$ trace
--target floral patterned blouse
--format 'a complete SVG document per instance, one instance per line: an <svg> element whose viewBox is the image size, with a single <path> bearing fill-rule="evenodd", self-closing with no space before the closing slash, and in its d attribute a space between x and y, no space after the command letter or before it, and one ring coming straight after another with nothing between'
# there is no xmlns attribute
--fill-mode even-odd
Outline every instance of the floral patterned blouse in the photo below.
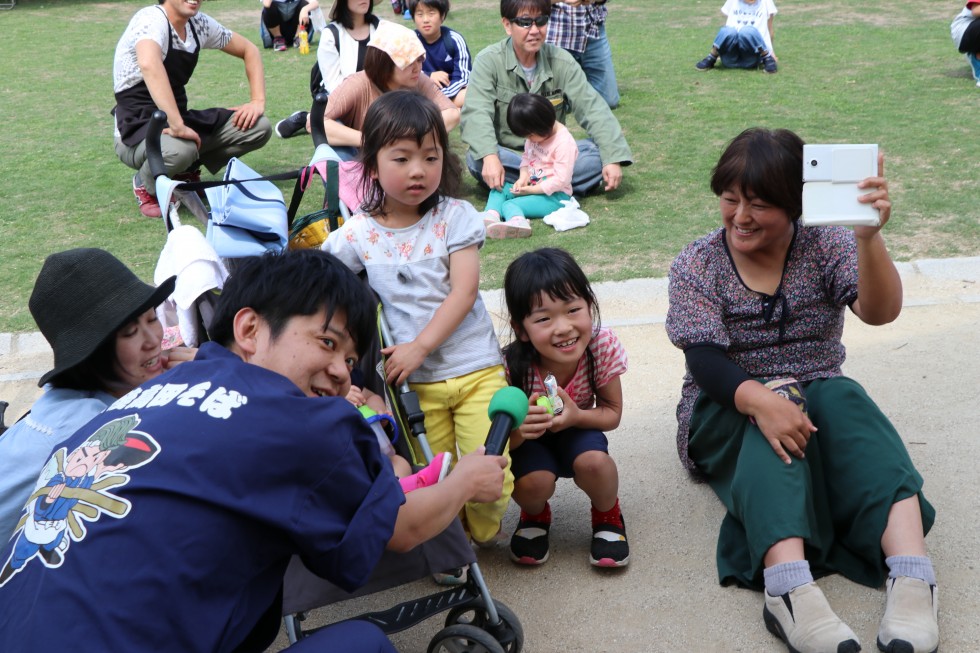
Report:
<svg viewBox="0 0 980 653"><path fill-rule="evenodd" d="M367 214L357 214L329 235L322 249L336 256L355 272L366 271L369 284L379 297L395 343L406 343L414 340L430 321L450 292L450 255L472 245L481 247L486 237L482 217L469 202L456 199L445 199L409 227L394 229L383 226ZM421 365L408 379L414 383L441 381L502 364L502 360L491 317L478 293L473 306L457 329L438 347L429 354Z"/></svg>
<svg viewBox="0 0 980 653"><path fill-rule="evenodd" d="M791 376L802 382L840 375L846 351L841 341L844 322L844 309L857 299L857 249L853 231L839 227L797 227L779 287L772 296L747 289L736 270L725 242L725 229L719 229L687 246L672 263L669 275L669 308L666 323L667 334L673 344L682 350L698 344L714 344L724 349L731 360L753 377L768 378ZM687 451L690 418L700 390L688 370L685 376L677 412L678 427L677 440L679 456L687 469L695 472L696 468Z"/></svg>

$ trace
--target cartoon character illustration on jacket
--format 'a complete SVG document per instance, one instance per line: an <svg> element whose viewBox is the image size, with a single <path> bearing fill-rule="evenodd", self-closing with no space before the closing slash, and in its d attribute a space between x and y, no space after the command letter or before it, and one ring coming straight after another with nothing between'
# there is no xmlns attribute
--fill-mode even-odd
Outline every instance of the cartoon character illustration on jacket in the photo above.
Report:
<svg viewBox="0 0 980 653"><path fill-rule="evenodd" d="M126 516L132 507L128 500L111 494L108 490L126 485L131 478L125 472L147 463L159 453L161 447L150 435L134 430L140 421L138 415L132 414L112 421L104 425L71 452L64 447L56 450L42 470L35 490L25 506L25 513L11 537L17 538L12 554L0 572L0 587L32 558L39 557L46 566L53 568L61 566L70 542L84 540L87 530L84 522L96 522L103 513L118 518Z"/></svg>

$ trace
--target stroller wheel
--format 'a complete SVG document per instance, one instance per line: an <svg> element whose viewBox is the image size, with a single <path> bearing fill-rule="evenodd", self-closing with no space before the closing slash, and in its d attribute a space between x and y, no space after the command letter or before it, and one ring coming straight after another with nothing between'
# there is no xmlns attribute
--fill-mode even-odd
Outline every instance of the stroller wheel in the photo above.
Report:
<svg viewBox="0 0 980 653"><path fill-rule="evenodd" d="M475 626L460 624L456 624L445 628L437 633L430 642L427 653L503 653L504 649L491 634Z"/></svg>
<svg viewBox="0 0 980 653"><path fill-rule="evenodd" d="M522 626L516 615L504 604L497 600L493 602L500 620L499 624L495 626L490 625L489 618L483 599L479 598L470 603L452 608L446 618L446 626L461 625L475 626L489 633L494 637L505 653L520 653L523 647L524 635Z"/></svg>

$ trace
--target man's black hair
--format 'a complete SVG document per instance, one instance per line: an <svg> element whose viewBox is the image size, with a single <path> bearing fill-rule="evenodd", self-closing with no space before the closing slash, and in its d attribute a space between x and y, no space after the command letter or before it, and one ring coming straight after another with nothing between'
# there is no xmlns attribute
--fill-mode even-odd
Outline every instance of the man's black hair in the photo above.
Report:
<svg viewBox="0 0 980 653"><path fill-rule="evenodd" d="M551 5L550 0L501 0L500 9L501 17L510 20L517 17L523 11L532 12L536 8L541 16L549 16L551 12Z"/></svg>
<svg viewBox="0 0 980 653"><path fill-rule="evenodd" d="M442 21L444 21L448 15L450 8L450 4L449 0L410 0L408 6L411 16L414 18L418 5L425 5L439 12Z"/></svg>
<svg viewBox="0 0 980 653"><path fill-rule="evenodd" d="M335 312L342 311L346 314L347 330L354 342L359 356L363 356L376 330L376 306L363 282L341 262L331 255L317 249L304 249L242 259L224 285L216 309L210 335L214 341L227 347L234 342L233 323L235 315L243 308L251 308L268 323L273 340L280 336L288 321L293 317L313 315L322 309L326 309L326 327Z"/></svg>

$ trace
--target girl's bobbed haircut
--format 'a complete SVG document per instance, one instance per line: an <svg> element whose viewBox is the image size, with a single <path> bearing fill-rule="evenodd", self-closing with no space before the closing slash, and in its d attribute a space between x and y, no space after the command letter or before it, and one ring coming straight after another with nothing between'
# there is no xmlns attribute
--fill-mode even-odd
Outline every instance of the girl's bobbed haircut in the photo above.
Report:
<svg viewBox="0 0 980 653"><path fill-rule="evenodd" d="M529 341L520 339L524 335L523 322L541 303L542 292L556 300L567 301L580 296L589 306L595 336L601 324L598 302L587 276L568 251L557 248L542 248L521 255L509 264L504 277L504 296L515 337L511 343L505 347L504 352L512 384L529 393L533 382L533 364L540 362L540 356ZM595 363L591 350L587 347L586 354L589 364L589 378L593 393L597 391L595 380Z"/></svg>
<svg viewBox="0 0 980 653"><path fill-rule="evenodd" d="M721 156L713 171L711 179L711 189L718 196L733 187L739 188L743 195L753 195L766 202L784 210L791 220L797 220L802 212L802 192L803 140L792 131L781 129L749 128L731 141Z"/></svg>
<svg viewBox="0 0 980 653"><path fill-rule="evenodd" d="M544 137L551 136L557 117L554 107L550 100L539 94L527 93L517 93L508 104L506 119L509 127L516 136L526 138L530 135Z"/></svg>
<svg viewBox="0 0 980 653"><path fill-rule="evenodd" d="M417 92L408 90L386 92L369 107L364 122L359 160L364 170L362 181L363 211L376 215L384 215L385 193L377 178L379 153L382 148L402 139L412 139L420 146L431 135L442 152L442 166L440 183L435 193L419 205L419 216L434 208L444 198L456 196L461 180L461 168L459 160L450 148L448 136L442 116L437 106L429 99Z"/></svg>
<svg viewBox="0 0 980 653"><path fill-rule="evenodd" d="M335 0L333 10L329 16L330 20L341 24L347 29L353 29L354 26L352 13L350 12L348 0ZM374 3L373 1L369 3L368 9L365 15L365 19L370 22L373 15Z"/></svg>

